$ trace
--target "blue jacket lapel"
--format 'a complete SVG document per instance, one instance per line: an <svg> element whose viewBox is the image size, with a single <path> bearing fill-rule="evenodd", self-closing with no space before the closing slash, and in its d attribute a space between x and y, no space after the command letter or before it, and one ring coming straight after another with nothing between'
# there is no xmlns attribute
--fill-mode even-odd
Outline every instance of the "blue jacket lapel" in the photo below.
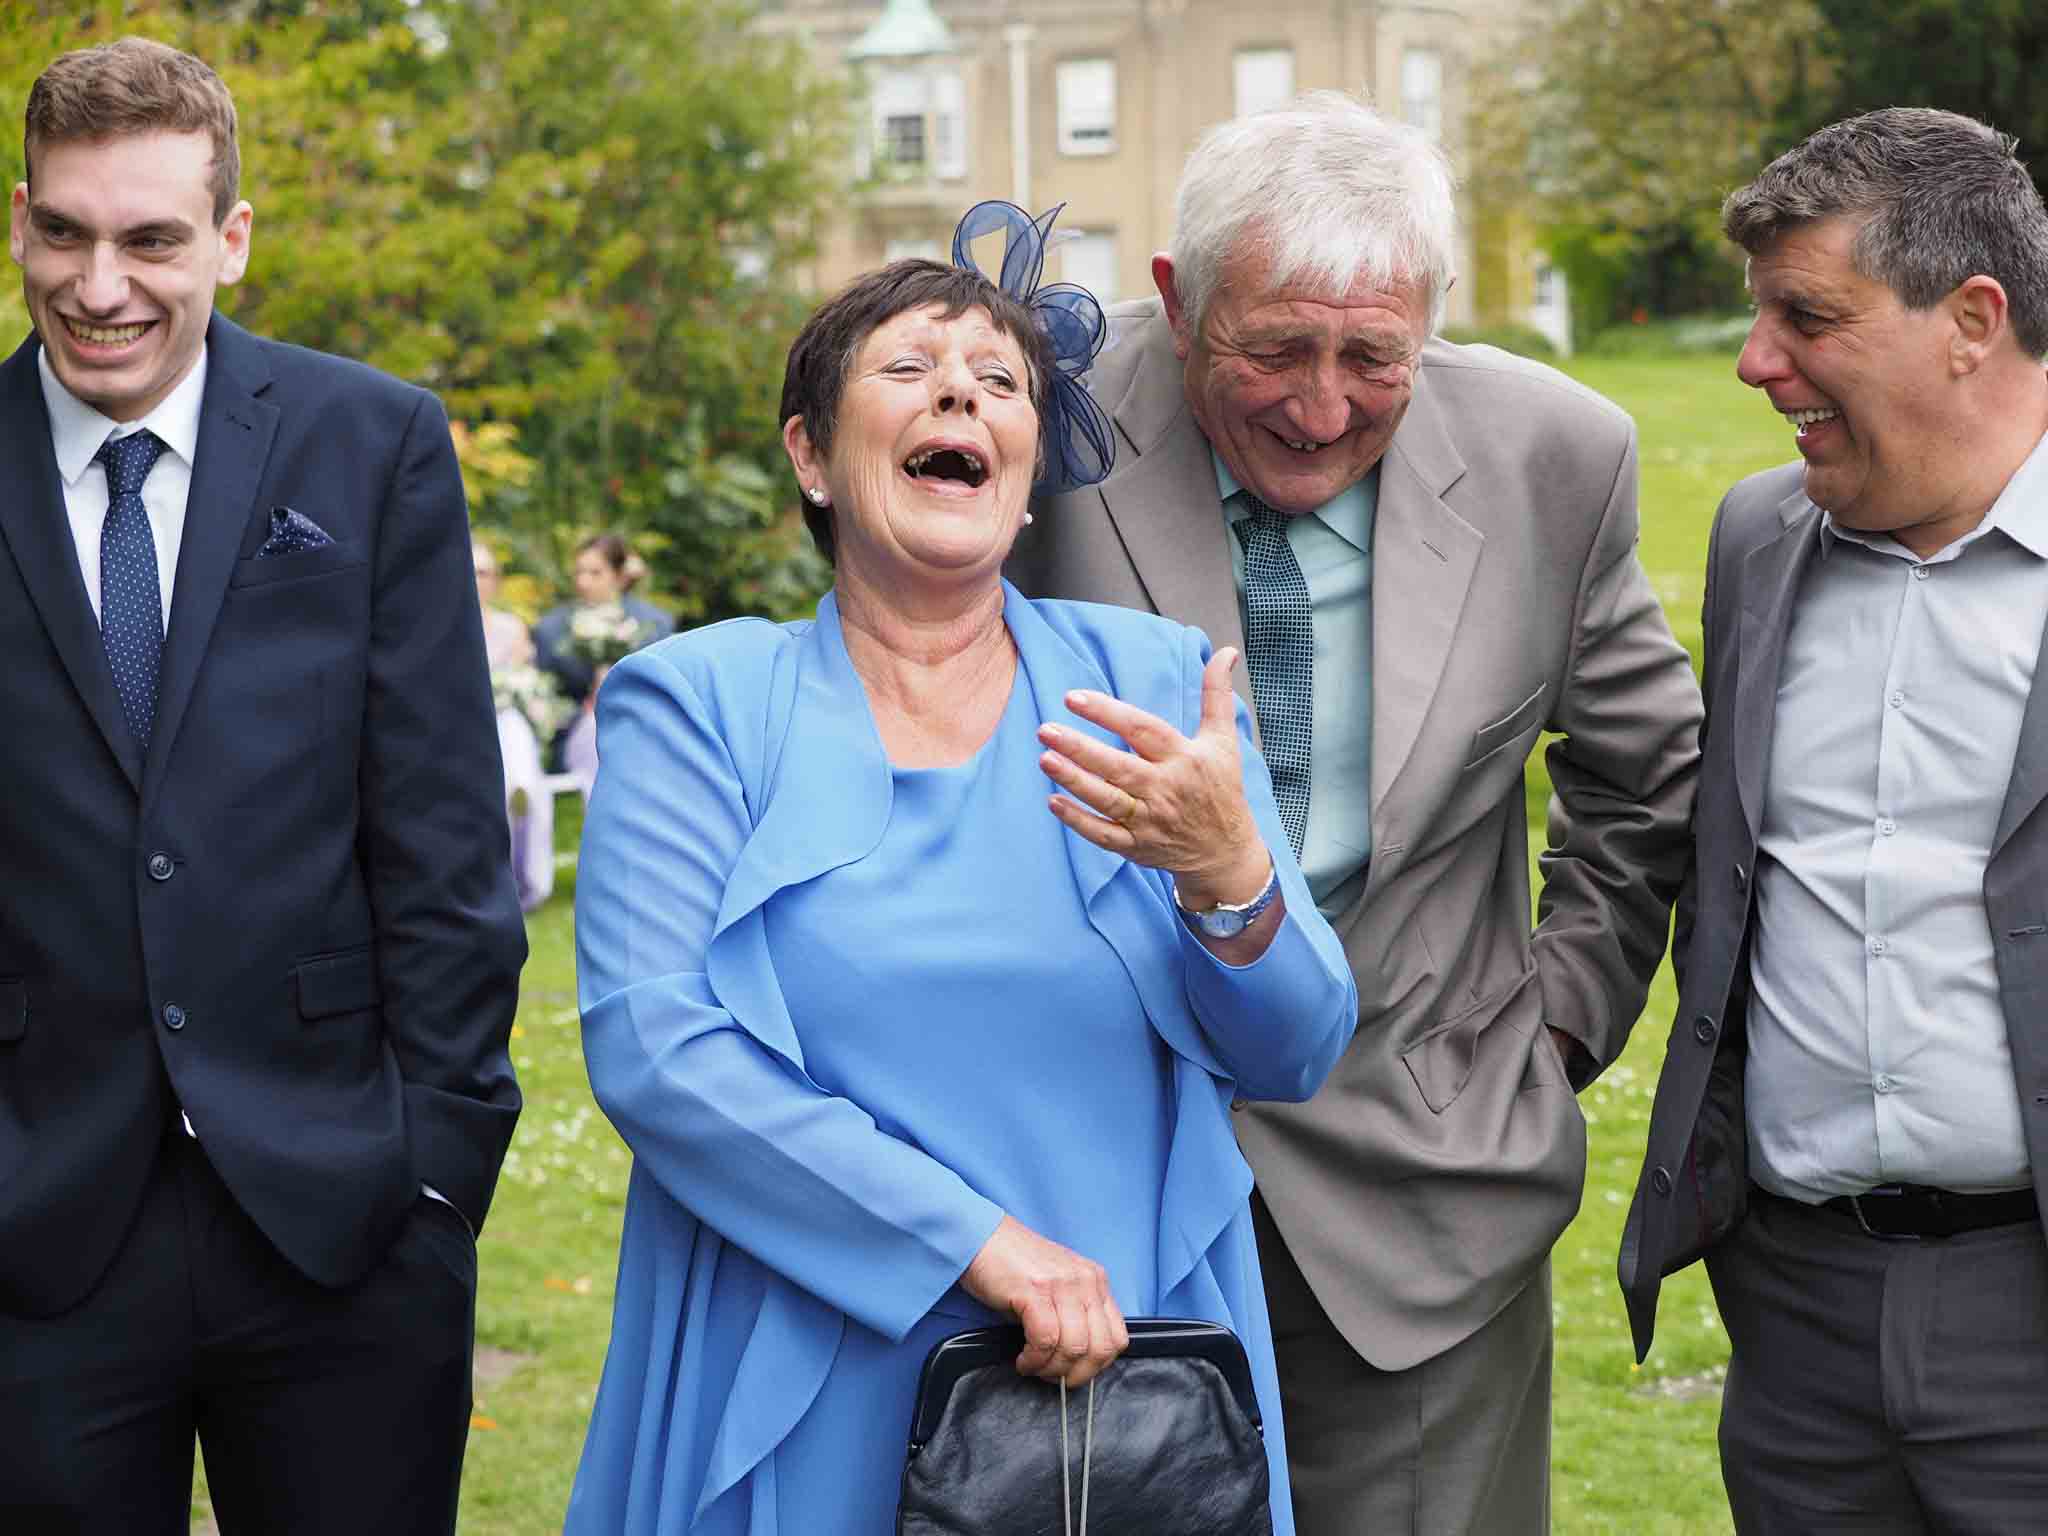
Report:
<svg viewBox="0 0 2048 1536"><path fill-rule="evenodd" d="M164 655L156 722L143 783L146 797L161 779L206 651L277 429L279 410L258 397L270 384L269 368L254 338L216 314L208 331L208 373Z"/></svg>
<svg viewBox="0 0 2048 1536"><path fill-rule="evenodd" d="M40 345L32 334L0 369L0 434L14 447L15 485L0 497L0 531L71 682L131 784L139 790L143 779L143 754L122 713L100 633L84 586L69 527L36 360Z"/></svg>

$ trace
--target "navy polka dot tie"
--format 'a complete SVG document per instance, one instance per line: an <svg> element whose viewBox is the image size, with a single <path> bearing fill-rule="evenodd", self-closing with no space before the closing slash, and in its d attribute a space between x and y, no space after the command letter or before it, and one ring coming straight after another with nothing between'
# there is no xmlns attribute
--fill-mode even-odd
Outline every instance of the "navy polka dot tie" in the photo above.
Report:
<svg viewBox="0 0 2048 1536"><path fill-rule="evenodd" d="M1297 860L1303 852L1310 802L1314 664L1313 616L1309 590L1287 535L1288 519L1246 491L1242 494L1250 515L1237 521L1236 529L1245 551L1246 653L1261 741L1284 829Z"/></svg>
<svg viewBox="0 0 2048 1536"><path fill-rule="evenodd" d="M140 491L165 445L146 430L103 443L94 458L105 467L110 499L101 534L101 625L104 642L125 717L146 752L152 734L164 637L161 593L155 544Z"/></svg>

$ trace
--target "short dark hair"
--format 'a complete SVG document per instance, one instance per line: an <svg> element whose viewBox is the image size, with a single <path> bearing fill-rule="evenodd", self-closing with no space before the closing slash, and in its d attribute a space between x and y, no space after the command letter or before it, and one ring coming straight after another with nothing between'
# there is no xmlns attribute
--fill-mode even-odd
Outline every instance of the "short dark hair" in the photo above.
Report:
<svg viewBox="0 0 2048 1536"><path fill-rule="evenodd" d="M1046 417L1054 365L1053 345L1029 308L977 271L909 257L857 278L811 315L789 350L779 420L801 417L807 436L821 457L829 453L844 383L860 348L875 329L904 312L941 306L948 322L974 307L987 311L998 330L1014 339L1023 351L1029 374L1030 396L1042 424ZM835 556L831 508L805 501L802 510L812 537L829 562Z"/></svg>
<svg viewBox="0 0 2048 1536"><path fill-rule="evenodd" d="M145 38L129 37L67 53L54 60L31 87L25 114L24 155L27 182L32 186L35 151L48 144L99 141L158 132L207 134L211 145L210 185L215 225L223 223L238 199L240 168L235 107L225 84L212 68L192 55Z"/></svg>
<svg viewBox="0 0 2048 1536"><path fill-rule="evenodd" d="M2030 356L2048 355L2048 210L2027 169L2015 154L2017 140L1967 116L1935 109L1893 107L1827 125L1771 162L1753 181L1729 195L1722 210L1724 234L1755 256L1790 229L1842 215L1861 219L1850 257L1858 273L1885 284L1908 309L1928 309L1974 274L1990 275L2005 289L2015 335Z"/></svg>

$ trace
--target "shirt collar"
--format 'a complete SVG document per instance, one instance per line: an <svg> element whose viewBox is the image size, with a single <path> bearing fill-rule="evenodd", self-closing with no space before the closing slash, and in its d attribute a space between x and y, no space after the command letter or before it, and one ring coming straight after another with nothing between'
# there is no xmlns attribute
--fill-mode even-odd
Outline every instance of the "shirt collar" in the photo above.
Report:
<svg viewBox="0 0 2048 1536"><path fill-rule="evenodd" d="M57 467L67 487L77 483L109 436L124 437L147 427L189 468L196 462L196 449L208 362L205 344L188 373L160 403L140 421L118 424L72 394L58 379L48 361L46 349L38 348L37 361L50 422Z"/></svg>
<svg viewBox="0 0 2048 1536"><path fill-rule="evenodd" d="M2038 558L2048 559L2048 433L2044 435L2008 481L1980 524L1932 558L1952 558L1968 545L1995 529ZM1897 546L1888 535L1864 533L1836 526L1830 514L1823 512L1820 531L1821 551L1824 556L1838 540L1874 548L1883 545Z"/></svg>
<svg viewBox="0 0 2048 1536"><path fill-rule="evenodd" d="M1362 554L1370 555L1372 526L1375 508L1379 468L1377 462L1366 476L1309 513ZM1245 489L1236 479L1219 454L1212 448L1212 458L1219 494L1229 522L1234 523L1248 513L1241 500L1236 500Z"/></svg>

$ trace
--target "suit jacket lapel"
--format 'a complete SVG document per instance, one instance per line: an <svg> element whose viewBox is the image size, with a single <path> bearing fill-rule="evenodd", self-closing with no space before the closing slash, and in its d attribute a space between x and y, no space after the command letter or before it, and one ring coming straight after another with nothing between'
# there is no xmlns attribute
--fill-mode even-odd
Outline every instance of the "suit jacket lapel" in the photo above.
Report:
<svg viewBox="0 0 2048 1536"><path fill-rule="evenodd" d="M279 412L258 397L270 382L268 367L255 340L217 315L208 329L208 373L163 662L156 721L144 781L146 795L159 782L208 645L275 436Z"/></svg>
<svg viewBox="0 0 2048 1536"><path fill-rule="evenodd" d="M1437 690L1459 626L1463 606L1485 539L1441 498L1464 471L1464 464L1419 374L1415 394L1382 463L1372 550L1373 648L1371 774L1374 819L1409 760Z"/></svg>
<svg viewBox="0 0 2048 1536"><path fill-rule="evenodd" d="M1155 611L1202 629L1215 648L1235 647L1240 655L1232 677L1240 697L1252 700L1233 565L1210 448L1186 404L1183 370L1174 352L1171 330L1161 313L1142 325L1128 343L1131 371L1123 389L1105 402L1135 458L1098 492Z"/></svg>
<svg viewBox="0 0 2048 1536"><path fill-rule="evenodd" d="M1806 570L1819 547L1820 511L1801 492L1788 499L1779 509L1786 528L1778 538L1751 551L1744 560L1735 703L1732 728L1736 783L1752 846L1760 834L1766 774L1774 725L1776 693L1793 603Z"/></svg>
<svg viewBox="0 0 2048 1536"><path fill-rule="evenodd" d="M123 715L100 633L82 579L68 522L36 360L39 344L32 335L0 370L0 432L12 446L17 478L11 491L0 493L0 531L21 572L31 598L72 683L131 784L139 790L143 776L143 754Z"/></svg>
<svg viewBox="0 0 2048 1536"><path fill-rule="evenodd" d="M1990 852L1994 859L2011 836L2048 795L2048 681L2037 662L2034 679L2025 708L2014 764ZM2048 658L2048 630L2044 630L2040 655Z"/></svg>

